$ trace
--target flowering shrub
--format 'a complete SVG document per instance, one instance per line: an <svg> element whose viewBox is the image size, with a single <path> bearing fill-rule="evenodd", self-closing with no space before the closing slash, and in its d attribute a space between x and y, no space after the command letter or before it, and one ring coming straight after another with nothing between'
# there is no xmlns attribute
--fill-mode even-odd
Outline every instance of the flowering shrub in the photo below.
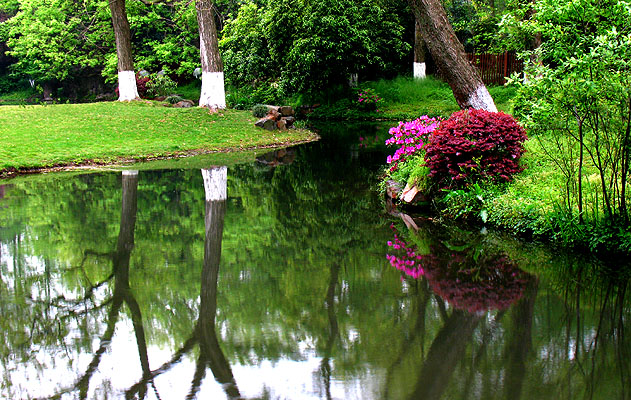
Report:
<svg viewBox="0 0 631 400"><path fill-rule="evenodd" d="M379 111L377 106L381 103L382 99L378 96L374 90L370 88L359 90L358 95L357 104L361 110L370 111Z"/></svg>
<svg viewBox="0 0 631 400"><path fill-rule="evenodd" d="M491 310L502 310L507 308L522 297L527 284L531 278L529 274L519 269L507 256L500 254L484 254L480 255L471 251L453 251L435 246L430 246L432 252L427 255L417 254L417 246L409 245L401 239L395 227L391 225L394 235L394 240L387 243L397 254L387 254L386 257L392 266L403 272L407 276L415 279L426 278L432 291L448 302L452 307L476 313Z"/></svg>
<svg viewBox="0 0 631 400"><path fill-rule="evenodd" d="M387 163L391 165L389 171L394 172L399 166L399 164L404 162L416 153L422 150L430 133L434 131L438 126L439 120L427 116L423 116L411 122L399 122L398 126L393 127L389 130L390 138L384 143L387 145L398 145L399 147L392 156L387 156Z"/></svg>
<svg viewBox="0 0 631 400"><path fill-rule="evenodd" d="M498 182L510 181L513 175L523 170L519 165L519 159L524 152L523 143L526 139L525 131L511 116L500 112L495 113L482 110L471 109L457 112L451 115L449 119L441 123L439 128L430 135L429 142L426 147L425 161L430 170L430 177L442 187L451 188L458 188L463 187L482 179L488 179Z"/></svg>

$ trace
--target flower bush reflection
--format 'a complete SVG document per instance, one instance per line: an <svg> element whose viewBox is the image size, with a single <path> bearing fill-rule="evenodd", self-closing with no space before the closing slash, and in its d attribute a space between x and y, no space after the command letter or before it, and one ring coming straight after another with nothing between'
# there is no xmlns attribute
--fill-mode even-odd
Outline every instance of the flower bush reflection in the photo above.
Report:
<svg viewBox="0 0 631 400"><path fill-rule="evenodd" d="M394 233L394 240L387 243L393 254L387 254L386 257L392 266L401 271L407 276L416 279L425 278L433 292L442 298L455 308L477 313L489 310L502 310L507 308L522 297L531 276L518 268L516 264L503 254L485 254L470 248L462 250L450 250L445 246L430 244L428 254L419 254L417 245L405 243L393 223L391 227Z"/></svg>

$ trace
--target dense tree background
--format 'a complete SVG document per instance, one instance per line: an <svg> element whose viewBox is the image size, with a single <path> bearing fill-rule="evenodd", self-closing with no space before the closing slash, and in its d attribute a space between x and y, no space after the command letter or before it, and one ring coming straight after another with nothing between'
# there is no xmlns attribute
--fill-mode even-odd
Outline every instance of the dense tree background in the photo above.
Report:
<svg viewBox="0 0 631 400"><path fill-rule="evenodd" d="M283 95L316 91L347 83L351 74L358 74L361 81L410 73L414 35L414 20L406 2L398 0L325 1L305 0L225 0L215 2L214 8L228 85L259 87ZM104 91L103 83L114 85L117 61L108 3L101 0L0 0L0 45L7 45L9 58L0 58L0 92L7 91L18 83L25 84L29 78L37 86L52 86L65 89L65 94L98 93ZM199 37L194 3L179 0L171 1L129 0L126 5L131 29L135 68L153 73L163 71L180 84L194 81L193 73L199 65ZM468 51L489 48L488 37L503 6L469 1L449 0L444 3L456 32Z"/></svg>

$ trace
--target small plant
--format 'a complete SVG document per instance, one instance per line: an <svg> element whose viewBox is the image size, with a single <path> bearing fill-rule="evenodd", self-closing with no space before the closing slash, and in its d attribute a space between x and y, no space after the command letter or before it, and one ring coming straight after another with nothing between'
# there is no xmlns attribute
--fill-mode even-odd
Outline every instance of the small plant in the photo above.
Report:
<svg viewBox="0 0 631 400"><path fill-rule="evenodd" d="M171 96L167 96L165 100L166 101L170 104L175 104L179 102L184 100L181 96L177 95L169 95Z"/></svg>
<svg viewBox="0 0 631 400"><path fill-rule="evenodd" d="M428 144L425 148L425 161L430 170L430 176L441 188L456 189L465 187L484 179L496 182L507 182L512 180L512 176L522 170L519 164L520 158L524 152L523 144L526 139L526 134L523 128L509 115L499 112L498 113L472 109L456 112L447 120L441 123L439 128L430 135Z"/></svg>
<svg viewBox="0 0 631 400"><path fill-rule="evenodd" d="M446 195L440 201L443 207L443 213L454 219L474 220L478 218L485 224L488 219L488 211L486 205L486 191L477 183L476 183L464 189L451 190L445 189Z"/></svg>
<svg viewBox="0 0 631 400"><path fill-rule="evenodd" d="M378 106L382 102L382 98L378 96L374 90L375 89L367 88L358 91L357 105L360 110L369 111L379 111Z"/></svg>
<svg viewBox="0 0 631 400"><path fill-rule="evenodd" d="M255 104L257 105L253 106L252 111L253 116L254 116L258 118L262 118L266 116L269 110L267 106L262 104Z"/></svg>

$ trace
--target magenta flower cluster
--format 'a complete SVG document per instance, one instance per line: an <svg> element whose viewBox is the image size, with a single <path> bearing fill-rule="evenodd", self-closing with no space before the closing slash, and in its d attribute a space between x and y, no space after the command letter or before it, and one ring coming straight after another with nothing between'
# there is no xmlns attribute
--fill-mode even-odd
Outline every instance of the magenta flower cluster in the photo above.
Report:
<svg viewBox="0 0 631 400"><path fill-rule="evenodd" d="M360 109L368 111L375 111L379 112L378 106L382 99L382 98L378 96L374 90L370 88L369 88L358 91L358 97L357 101Z"/></svg>
<svg viewBox="0 0 631 400"><path fill-rule="evenodd" d="M393 127L389 130L390 138L384 143L389 146L394 145L399 146L393 155L387 157L387 163L391 164L390 171L392 172L398 169L399 163L403 162L409 157L418 151L423 149L430 133L437 129L440 121L435 118L430 118L427 116L423 116L413 121L407 122L399 122L398 126Z"/></svg>

